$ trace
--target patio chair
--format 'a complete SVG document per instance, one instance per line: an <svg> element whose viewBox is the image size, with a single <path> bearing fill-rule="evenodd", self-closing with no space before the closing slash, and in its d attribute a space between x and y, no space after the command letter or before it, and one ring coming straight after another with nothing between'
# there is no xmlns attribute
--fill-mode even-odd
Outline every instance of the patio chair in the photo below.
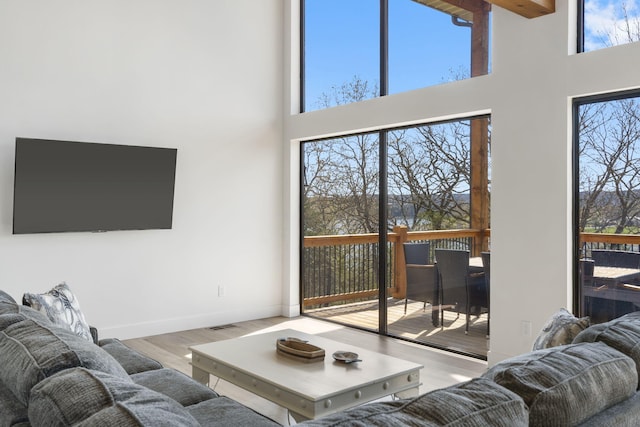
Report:
<svg viewBox="0 0 640 427"><path fill-rule="evenodd" d="M594 261L595 265L602 266L640 269L640 253L636 252L617 250L593 249L591 252L591 257Z"/></svg>
<svg viewBox="0 0 640 427"><path fill-rule="evenodd" d="M594 287L594 271L595 263L593 259L584 258L579 260L578 273L581 287ZM593 312L593 303L595 298L584 295L582 301L582 313L588 316L593 317L592 310Z"/></svg>
<svg viewBox="0 0 640 427"><path fill-rule="evenodd" d="M594 286L594 276L595 260L591 259L584 258L579 260L579 275L580 281L582 286Z"/></svg>
<svg viewBox="0 0 640 427"><path fill-rule="evenodd" d="M475 314L480 315L483 310L488 313L488 305L487 294L483 272L471 275L469 269L469 251L462 250L435 249L436 264L439 278L440 322L444 329L444 310L451 310L456 312L459 318L460 313L465 313L466 319L465 334L468 334L469 326L469 317L473 307ZM489 332L487 328L487 336Z"/></svg>
<svg viewBox="0 0 640 427"><path fill-rule="evenodd" d="M491 272L490 265L490 252L482 252L481 254L483 266L485 285L486 294L487 322L487 337L489 336L490 326L490 270Z"/></svg>
<svg viewBox="0 0 640 427"><path fill-rule="evenodd" d="M423 309L425 311L427 302L433 302L437 284L436 270L434 266L429 264L430 252L430 244L427 242L423 243L403 243L405 259L406 283L406 289L404 313L406 314L408 300L419 301L424 302Z"/></svg>

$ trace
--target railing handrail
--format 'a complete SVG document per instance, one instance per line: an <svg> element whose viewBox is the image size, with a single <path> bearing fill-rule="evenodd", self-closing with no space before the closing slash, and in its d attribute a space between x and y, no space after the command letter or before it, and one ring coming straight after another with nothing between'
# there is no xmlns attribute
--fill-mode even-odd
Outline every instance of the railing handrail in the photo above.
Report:
<svg viewBox="0 0 640 427"><path fill-rule="evenodd" d="M486 250L490 230L468 229L435 230L427 231L409 231L407 226L395 226L393 230L387 234L387 242L391 244L389 256L392 261L390 268L391 277L387 284L390 294L396 298L403 298L406 292L406 276L403 243L413 241L422 241L426 240L437 241L468 239L468 246L474 256L479 256L480 251ZM364 233L358 234L308 236L303 239L304 249L312 249L342 246L375 245L379 243L379 235L375 233ZM304 301L305 305L329 303L333 301L339 301L374 296L377 291L363 290L362 291L350 292L329 295L305 296Z"/></svg>
<svg viewBox="0 0 640 427"><path fill-rule="evenodd" d="M582 232L580 235L580 241L583 243L602 243L625 244L640 244L640 235L623 234L603 233L589 233Z"/></svg>
<svg viewBox="0 0 640 427"><path fill-rule="evenodd" d="M304 237L304 247L320 247L347 244L377 243L379 238L378 233L364 233L362 234L328 235L312 236L308 236ZM483 230L477 229L454 229L450 230L412 231L407 232L407 241L424 240L433 240L453 238L464 238L469 237L488 236L490 233L490 229ZM389 232L387 235L387 240L394 243L399 239L401 234L396 232Z"/></svg>

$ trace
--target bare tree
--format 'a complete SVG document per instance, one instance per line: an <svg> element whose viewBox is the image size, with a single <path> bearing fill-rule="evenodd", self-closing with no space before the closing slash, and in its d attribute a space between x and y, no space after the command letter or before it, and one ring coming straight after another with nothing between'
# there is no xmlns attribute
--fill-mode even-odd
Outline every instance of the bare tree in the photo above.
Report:
<svg viewBox="0 0 640 427"><path fill-rule="evenodd" d="M598 48L603 47L608 47L640 41L640 18L635 2L622 2L605 5L601 8L593 8L587 7L585 17L587 28L584 34L590 36L591 43ZM605 17L611 15L609 20ZM593 3L594 7L598 3Z"/></svg>
<svg viewBox="0 0 640 427"><path fill-rule="evenodd" d="M377 133L372 133L304 143L305 163L305 228L310 234L363 233L373 233L378 231L378 220L379 150ZM352 80L339 86L334 86L327 92L323 93L319 101L323 108L355 102L370 98L377 93L377 86L354 76Z"/></svg>
<svg viewBox="0 0 640 427"><path fill-rule="evenodd" d="M391 133L389 140L390 153L389 168L389 177L396 192L405 196L396 198L405 205L402 210L412 212L413 217L408 224L413 229L434 229L461 228L469 225L470 153L469 121L455 121L447 123L431 125ZM411 209L406 208L407 203Z"/></svg>
<svg viewBox="0 0 640 427"><path fill-rule="evenodd" d="M332 85L329 90L322 93L316 103L319 108L327 108L361 101L379 96L379 88L377 83L368 81L355 74L351 80L340 85Z"/></svg>
<svg viewBox="0 0 640 427"><path fill-rule="evenodd" d="M388 161L390 213L392 218L403 216L402 222L417 230L464 228L469 226L470 216L469 192L471 175L470 154L470 120L461 120L387 132L389 155ZM377 132L304 143L305 163L305 235L321 234L372 233L379 231L379 138ZM352 81L332 89L322 97L324 107L367 99L378 88L355 76Z"/></svg>
<svg viewBox="0 0 640 427"><path fill-rule="evenodd" d="M634 42L640 40L640 17L632 14L628 2L621 2L620 9L622 18L618 22L614 24L613 29L607 33L607 45L610 46Z"/></svg>
<svg viewBox="0 0 640 427"><path fill-rule="evenodd" d="M628 232L630 226L637 229L640 213L640 119L639 115L640 111L637 98L625 99L585 105L580 108L580 141L579 145L580 165L580 231L591 229L596 232L611 231L618 234Z"/></svg>

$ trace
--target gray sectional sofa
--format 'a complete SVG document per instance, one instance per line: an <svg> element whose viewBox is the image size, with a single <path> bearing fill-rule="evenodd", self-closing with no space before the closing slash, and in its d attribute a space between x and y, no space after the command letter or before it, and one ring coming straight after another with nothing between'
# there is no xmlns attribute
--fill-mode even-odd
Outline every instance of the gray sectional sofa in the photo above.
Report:
<svg viewBox="0 0 640 427"><path fill-rule="evenodd" d="M640 363L640 312L635 312L606 323L591 326L574 335L576 325L580 325L585 319L577 319L571 324L565 323L562 328L549 327L558 336L570 342L534 351L501 362L487 370L481 377L410 399L371 403L303 424L318 427L359 426L417 426L482 427L554 426L625 427L640 426L640 396L639 385ZM557 340L550 339L555 345Z"/></svg>
<svg viewBox="0 0 640 427"><path fill-rule="evenodd" d="M189 377L173 369L165 368L159 363L127 347L118 340L110 339L93 342L51 322L47 316L29 307L17 304L10 295L0 291L0 426L168 426L279 426L275 422L193 380Z"/></svg>
<svg viewBox="0 0 640 427"><path fill-rule="evenodd" d="M47 316L29 307L18 304L8 295L0 291L0 426L53 426L66 425L89 426L275 426L275 422L228 398L219 395L180 372L164 367L159 363L127 347L116 338L93 342L51 322ZM559 345L557 340L549 340L556 345L506 360L490 368L481 377L413 398L370 403L316 420L300 423L306 426L479 426L599 426L640 426L640 311L573 333L555 334L572 343Z"/></svg>

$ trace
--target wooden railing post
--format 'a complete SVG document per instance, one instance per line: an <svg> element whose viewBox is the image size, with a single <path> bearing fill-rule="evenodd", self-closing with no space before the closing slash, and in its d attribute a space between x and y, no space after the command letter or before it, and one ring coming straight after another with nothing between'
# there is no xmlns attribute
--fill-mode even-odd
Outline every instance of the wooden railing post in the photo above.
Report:
<svg viewBox="0 0 640 427"><path fill-rule="evenodd" d="M395 288L392 288L391 293L392 297L398 299L404 299L406 295L406 272L405 267L406 263L404 253L403 245L408 239L408 227L404 225L395 225L392 231L397 234L397 239L394 245L394 265L393 267Z"/></svg>

